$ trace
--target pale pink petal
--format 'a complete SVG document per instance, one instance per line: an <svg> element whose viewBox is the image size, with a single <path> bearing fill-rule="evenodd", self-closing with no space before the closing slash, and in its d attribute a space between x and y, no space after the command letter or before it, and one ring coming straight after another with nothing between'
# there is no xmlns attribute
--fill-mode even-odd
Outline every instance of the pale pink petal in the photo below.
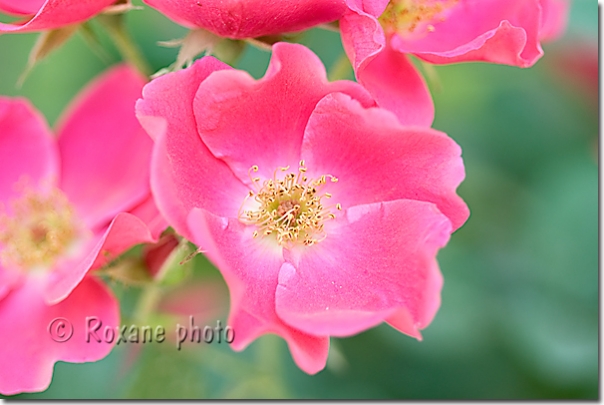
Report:
<svg viewBox="0 0 604 405"><path fill-rule="evenodd" d="M59 127L59 145L62 161L60 187L75 207L80 217L90 228L106 226L117 213L128 210L143 201L149 192L149 170L152 142L141 127L135 116L135 102L140 96L145 81L132 67L120 66L110 70L91 83L73 102Z"/></svg>
<svg viewBox="0 0 604 405"><path fill-rule="evenodd" d="M99 268L113 260L121 253L139 243L152 243L158 241L153 236L145 223L137 217L128 213L120 213L113 220L109 226L81 244L80 253L73 258L62 261L47 277L44 297L47 303L51 304L59 302L65 298L78 284L90 270Z"/></svg>
<svg viewBox="0 0 604 405"><path fill-rule="evenodd" d="M563 34L568 22L570 3L568 0L539 0L542 8L542 19L540 33L540 39L544 41L551 41L559 38Z"/></svg>
<svg viewBox="0 0 604 405"><path fill-rule="evenodd" d="M48 387L51 381L54 363L58 361L77 362L99 361L110 352L113 344L93 340L87 342L86 317L96 316L104 326L115 327L119 321L119 312L117 302L107 288L94 278L85 278L69 297L56 305L49 306L43 302L40 285L32 280L13 291L0 301L0 356L4 365L0 369L0 394L9 395L25 392L43 391ZM73 328L73 334L70 339L64 342L56 342L51 337L70 332L69 325L62 328L58 322L53 320L60 317L69 322Z"/></svg>
<svg viewBox="0 0 604 405"><path fill-rule="evenodd" d="M539 41L540 17L541 10L537 0L475 0L461 2L450 10L444 21L435 23L435 29L421 38L406 38L396 34L391 40L392 48L403 53L411 53L427 61L434 63L450 63L466 61L481 61L525 67L533 65L543 54Z"/></svg>
<svg viewBox="0 0 604 405"><path fill-rule="evenodd" d="M194 0L143 0L148 4L180 24L190 28L204 28L221 36L233 38L249 38L302 30L319 24L337 20L344 12L346 8L343 0L278 0L274 1L254 0L206 0L202 2Z"/></svg>
<svg viewBox="0 0 604 405"><path fill-rule="evenodd" d="M150 135L156 139L152 160L151 187L159 210L177 232L188 239L192 239L186 223L188 212L194 207L202 207L219 215L235 215L247 191L246 187L236 178L226 164L216 159L208 150L199 137L193 113L193 99L200 83L216 70L231 68L211 57L206 57L197 61L190 68L160 77L145 86L142 99L137 102L137 115L141 123Z"/></svg>
<svg viewBox="0 0 604 405"><path fill-rule="evenodd" d="M292 326L308 333L341 336L354 334L374 325L393 315L397 309L406 309L411 316L415 329L403 331L417 337L417 330L426 327L433 317L439 304L441 287L439 271L435 261L436 251L447 243L451 230L450 221L436 209L433 204L410 200L399 200L389 202L358 206L348 209L327 232L327 238L321 242L298 252L292 252L292 263L284 265L281 269L276 296L276 308L278 316Z"/></svg>
<svg viewBox="0 0 604 405"><path fill-rule="evenodd" d="M344 94L333 94L326 97L318 104L309 121L304 140L302 156L306 163L309 178L331 175L339 179L338 183L328 183L326 190L333 194L330 203L341 203L344 209L355 205L402 199L409 199L431 202L437 205L440 211L450 219L455 230L464 223L469 213L464 201L454 192L465 176L460 147L445 134L429 128L401 126L394 115L385 110L376 108L365 108Z"/></svg>
<svg viewBox="0 0 604 405"><path fill-rule="evenodd" d="M249 169L256 164L260 169L258 174L270 178L278 167L297 166L300 158L300 147L306 123L317 102L328 93L339 91L346 93L368 106L375 103L361 86L350 81L328 82L324 68L318 57L302 45L285 43L278 43L273 46L272 58L264 78L257 81L245 72L233 70L216 72L201 83L195 99L194 110L199 132L203 141L217 158L224 160L241 180L249 184Z"/></svg>
<svg viewBox="0 0 604 405"><path fill-rule="evenodd" d="M47 0L43 2L35 1L28 1L26 5L11 8L6 10L21 14L25 12L29 14L35 14L34 18L18 23L10 24L0 23L0 33L21 32L27 32L45 30L57 28L70 24L81 22L90 18L102 11L102 10L115 2L115 0ZM40 3L40 8L33 12L33 7Z"/></svg>
<svg viewBox="0 0 604 405"><path fill-rule="evenodd" d="M55 182L59 172L59 162L58 153L55 141L44 119L26 99L12 99L5 97L0 97L0 173L0 206L3 202L6 208L11 198L19 195L21 191L14 186L21 180L27 182L22 186L36 187L41 186L40 182L45 181Z"/></svg>
<svg viewBox="0 0 604 405"><path fill-rule="evenodd" d="M204 247L204 253L222 272L231 294L231 309L228 323L235 331L235 338L232 347L236 350L242 350L253 340L265 333L274 333L284 338L287 342L298 366L308 373L313 375L325 366L329 345L327 336L312 336L292 328L282 322L275 312L275 293L278 282L278 275L283 259L280 248L253 238L251 227L246 227L237 220L217 217L204 210L194 209L189 216L189 225L196 244Z"/></svg>
<svg viewBox="0 0 604 405"><path fill-rule="evenodd" d="M386 42L383 30L378 21L372 15L362 12L350 12L343 17L340 23L343 43L345 49L354 66L357 79L372 95L380 106L390 110L396 114L400 122L406 125L414 125L431 126L434 116L434 105L428 88L424 80L406 56L392 49Z"/></svg>

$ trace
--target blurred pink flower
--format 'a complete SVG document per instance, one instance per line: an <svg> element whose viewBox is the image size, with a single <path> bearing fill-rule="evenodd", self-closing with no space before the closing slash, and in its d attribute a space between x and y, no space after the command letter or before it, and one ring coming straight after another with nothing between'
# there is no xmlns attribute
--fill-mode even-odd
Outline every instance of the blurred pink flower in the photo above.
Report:
<svg viewBox="0 0 604 405"><path fill-rule="evenodd" d="M593 113L597 114L599 110L599 55L598 42L594 40L588 41L589 40L574 39L552 49L549 55L547 67L555 76L556 83L567 88L576 93L579 97L585 101L587 105Z"/></svg>
<svg viewBox="0 0 604 405"><path fill-rule="evenodd" d="M350 9L340 22L343 44L351 60L358 80L371 92L380 106L390 109L405 123L431 126L434 114L431 97L423 79L405 54L411 54L427 62L441 64L469 61L480 61L526 67L533 65L542 55L540 40L559 35L565 23L566 2L561 0L346 0ZM416 104L423 106L423 110L416 108Z"/></svg>
<svg viewBox="0 0 604 405"><path fill-rule="evenodd" d="M21 0L17 1L13 0L0 0L0 10L7 13L25 17L24 21L20 21L13 23L0 23L0 33L21 32L28 32L46 30L59 28L71 24L82 22L92 17L111 5L117 0Z"/></svg>
<svg viewBox="0 0 604 405"><path fill-rule="evenodd" d="M338 20L343 14L346 9L345 0L278 0L274 1L260 0L206 0L202 1L190 0L143 0L147 4L161 12L178 23L189 28L203 28L223 37L236 38L251 38L268 35L304 30L320 24Z"/></svg>
<svg viewBox="0 0 604 405"><path fill-rule="evenodd" d="M229 322L236 334L233 349L241 350L260 335L273 332L285 338L297 364L307 373L316 373L325 366L330 336L349 336L385 321L404 333L420 338L419 330L429 325L439 306L442 278L434 255L448 241L450 233L466 221L469 210L454 191L465 175L459 147L443 133L428 128L402 126L390 112L376 107L372 98L359 84L349 81L327 82L323 65L313 53L301 45L277 43L265 77L257 80L210 57L203 58L187 69L159 77L146 86L136 108L140 122L155 140L150 181L158 207L175 230L198 245L221 271L231 293L231 308Z"/></svg>
<svg viewBox="0 0 604 405"><path fill-rule="evenodd" d="M161 231L167 226L154 204L149 190L149 165L152 143L135 118L134 105L145 82L133 69L123 66L112 69L94 82L75 100L59 127L58 138L54 137L37 111L25 100L0 97L0 216L0 392L9 395L21 392L41 391L47 388L51 380L53 365L56 361L82 362L99 360L109 352L112 345L84 342L85 316L98 316L105 325L117 325L119 309L110 291L87 272L100 267L136 243L156 241ZM73 324L74 335L69 342L58 343L51 338L49 322L56 317L63 317Z"/></svg>

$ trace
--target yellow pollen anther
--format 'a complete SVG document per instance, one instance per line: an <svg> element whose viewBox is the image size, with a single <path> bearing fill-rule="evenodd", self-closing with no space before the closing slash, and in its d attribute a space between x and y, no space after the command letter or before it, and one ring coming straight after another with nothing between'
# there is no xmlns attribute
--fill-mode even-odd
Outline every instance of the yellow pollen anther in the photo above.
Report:
<svg viewBox="0 0 604 405"><path fill-rule="evenodd" d="M0 253L0 263L5 266L13 266L23 269L32 269L38 267L46 267L52 265L57 258L66 251L76 237L77 229L73 210L65 196L56 188L46 194L26 189L19 198L12 201L8 213L0 206L0 243L2 247Z"/></svg>
<svg viewBox="0 0 604 405"><path fill-rule="evenodd" d="M459 3L459 0L391 0L383 13L379 19L387 34L396 33L404 37L414 35L431 33L436 31L438 23L445 21L445 12Z"/></svg>
<svg viewBox="0 0 604 405"><path fill-rule="evenodd" d="M338 181L334 176L324 175L316 180L310 180L303 174L307 171L304 160L300 160L297 174L291 172L284 175L282 179L278 179L276 169L272 178L265 180L261 183L259 178L251 178L253 187L257 190L251 190L246 196L239 211L239 218L243 223L257 226L252 235L255 239L260 235L274 237L280 246L290 246L296 243L300 243L305 246L310 246L320 242L325 239L326 235L324 228L325 221L337 218L330 210L334 206L325 206L321 199L333 197L330 193L320 193L328 177L334 182ZM248 199L253 199L256 205L255 209L243 210ZM258 171L258 166L252 166L249 173ZM289 170L288 166L279 169L283 172ZM339 203L335 205L338 211L342 209Z"/></svg>

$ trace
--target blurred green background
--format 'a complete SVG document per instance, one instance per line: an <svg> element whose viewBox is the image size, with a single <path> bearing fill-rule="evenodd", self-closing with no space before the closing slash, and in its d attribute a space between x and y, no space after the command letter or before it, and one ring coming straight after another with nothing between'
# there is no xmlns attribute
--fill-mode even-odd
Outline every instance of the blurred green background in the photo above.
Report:
<svg viewBox="0 0 604 405"><path fill-rule="evenodd" d="M333 339L327 368L315 376L306 375L295 366L283 340L274 336L262 337L240 354L221 344L200 344L178 351L171 345L118 346L105 360L88 364L57 363L51 387L44 393L18 395L22 399L63 398L338 398L479 399L598 398L598 78L598 3L590 0L574 0L568 30L562 39L544 45L545 55L531 70L485 64L464 64L436 67L430 81L436 105L435 128L445 131L462 146L467 178L458 191L470 207L471 217L438 255L445 281L441 309L420 343L384 325L346 339ZM90 23L107 51L104 60L91 51L80 33L35 67L19 89L16 85L37 34L0 35L0 95L28 97L52 125L81 86L120 58L96 21ZM159 46L157 42L183 37L187 31L146 6L127 14L127 27L155 71L172 64L178 50ZM298 39L317 53L329 68L335 66L343 51L337 33L313 29ZM236 65L258 78L264 74L270 55L249 45ZM225 291L219 275L200 255L194 261L193 279ZM123 304L124 322L140 290L115 284L115 290ZM227 317L223 299L209 300L207 292L199 291L201 305L215 306L208 324Z"/></svg>

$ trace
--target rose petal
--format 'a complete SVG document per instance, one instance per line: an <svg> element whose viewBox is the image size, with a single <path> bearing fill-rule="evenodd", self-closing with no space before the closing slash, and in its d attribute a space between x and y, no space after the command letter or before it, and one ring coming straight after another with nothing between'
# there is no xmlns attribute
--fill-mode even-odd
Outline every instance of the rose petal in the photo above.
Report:
<svg viewBox="0 0 604 405"><path fill-rule="evenodd" d="M156 203L160 211L178 233L191 240L186 222L189 211L194 207L202 207L220 215L235 215L248 190L233 174L227 165L215 158L207 149L199 137L193 114L193 98L200 83L216 70L231 68L211 57L205 57L194 63L190 68L160 77L145 86L142 99L137 102L137 116L149 134L156 139L152 160L151 185Z"/></svg>
<svg viewBox="0 0 604 405"><path fill-rule="evenodd" d="M169 226L166 220L160 213L153 197L150 195L141 203L129 211L129 213L135 216L145 223L149 230L153 240L158 240L162 232L166 230Z"/></svg>
<svg viewBox="0 0 604 405"><path fill-rule="evenodd" d="M22 281L23 283L24 276L22 273L13 269L9 269L4 267L0 263L0 300L14 288L18 286ZM0 245L0 251L2 249Z"/></svg>
<svg viewBox="0 0 604 405"><path fill-rule="evenodd" d="M19 180L27 181L24 185L36 188L44 181L56 181L59 171L59 161L57 147L52 135L44 119L26 99L12 99L5 97L0 97L0 170L2 174L0 178L0 202L5 204L5 209L10 209L7 205L12 197L16 197L20 192L15 186Z"/></svg>
<svg viewBox="0 0 604 405"><path fill-rule="evenodd" d="M220 36L234 38L252 38L265 35L269 35L302 30L323 23L337 20L345 10L344 0L279 0L275 1L251 0L241 1L206 0L202 2L191 0L144 0L144 2L157 9L178 23L189 28L204 28L211 31Z"/></svg>
<svg viewBox="0 0 604 405"><path fill-rule="evenodd" d="M145 223L137 217L128 213L119 213L108 227L82 243L79 254L72 259L64 260L48 274L44 296L47 304L53 304L65 299L91 269L97 269L114 259L126 250L138 243L152 243L158 241L153 236Z"/></svg>
<svg viewBox="0 0 604 405"><path fill-rule="evenodd" d="M81 219L91 228L106 226L117 213L126 211L143 201L149 192L149 167L152 143L139 124L134 113L135 102L141 93L145 81L131 67L121 66L112 69L98 78L83 91L72 103L59 129L59 144L62 160L62 170L60 186L76 209Z"/></svg>
<svg viewBox="0 0 604 405"><path fill-rule="evenodd" d="M401 126L394 116L386 110L375 108L365 109L357 102L342 94L332 94L321 100L310 119L305 134L302 155L308 169L307 176L311 178L329 174L340 179L336 184L328 183L324 191L332 193L331 202L341 204L345 208L361 204L404 199L432 202L451 220L455 229L462 225L470 214L463 200L454 192L465 176L460 147L445 134L429 128Z"/></svg>
<svg viewBox="0 0 604 405"><path fill-rule="evenodd" d="M66 25L80 22L89 19L107 7L115 2L115 0L46 0L43 4L39 1L28 1L28 5L11 6L5 10L21 14L27 13L36 15L28 21L12 24L0 23L0 33L21 32L26 32L46 30L57 28ZM34 11L33 7L40 3L40 8Z"/></svg>
<svg viewBox="0 0 604 405"><path fill-rule="evenodd" d="M434 118L434 107L429 90L424 80L407 58L394 50L386 43L384 32L375 15L369 14L359 9L359 5L355 5L350 12L345 15L340 22L343 45L354 66L357 79L372 95L376 100L378 105L394 112L402 123L408 125L421 125L430 127ZM375 12L382 10L386 6L383 2L365 1L363 7Z"/></svg>
<svg viewBox="0 0 604 405"><path fill-rule="evenodd" d="M543 54L539 41L540 17L541 10L537 0L480 0L461 3L451 9L445 20L434 25L435 30L420 38L404 38L398 34L391 39L392 48L403 53L411 53L427 61L434 63L452 63L466 61L482 61L528 67L534 64Z"/></svg>
<svg viewBox="0 0 604 405"><path fill-rule="evenodd" d="M36 14L43 4L44 4L45 0L20 0L18 3L13 0L0 0L0 10L10 14L25 15L32 15Z"/></svg>
<svg viewBox="0 0 604 405"><path fill-rule="evenodd" d="M327 82L325 70L319 58L301 44L276 43L273 48L273 55L265 76L257 82L245 72L233 70L216 72L201 84L195 99L194 112L201 138L215 156L225 161L243 182L250 184L249 169L256 164L260 169L258 174L270 178L277 168L289 165L297 168L300 157L300 147L306 123L317 102L328 93L340 91L350 95L369 107L375 103L363 88L351 81Z"/></svg>
<svg viewBox="0 0 604 405"><path fill-rule="evenodd" d="M447 243L451 230L450 221L437 210L433 204L408 199L353 207L341 214L338 224L327 231L327 238L314 246L292 253L291 264L285 264L281 269L276 296L276 308L278 316L292 326L308 333L341 336L352 335L377 324L392 315L398 309L404 309L410 314L415 329L403 331L417 337L417 330L427 326L433 317L440 302L440 290L443 282L433 282L442 279L435 261L436 251Z"/></svg>
<svg viewBox="0 0 604 405"><path fill-rule="evenodd" d="M26 5L12 6L5 10L16 14L36 14L31 19L12 24L0 23L0 33L22 32L26 32L46 30L58 28L67 25L84 21L94 16L113 3L116 0L99 0L91 1L69 0L47 0L44 2L40 2L33 1ZM39 8L33 8L39 3Z"/></svg>
<svg viewBox="0 0 604 405"><path fill-rule="evenodd" d="M430 92L424 80L407 56L394 50L388 45L371 60L362 65L357 71L357 77L360 83L367 88L380 106L394 113L403 125L416 125L430 127L434 119L434 106Z"/></svg>
<svg viewBox="0 0 604 405"><path fill-rule="evenodd" d="M113 345L103 341L99 343L95 340L86 342L86 317L95 316L105 325L112 327L117 326L119 321L119 312L116 300L105 286L93 278L86 278L65 300L56 305L48 306L42 299L41 286L32 279L0 300L0 355L4 365L0 370L0 392L5 395L11 395L23 392L43 391L48 387L51 381L54 363L58 361L83 362L100 360L109 353ZM60 327L59 321L52 321L60 317L73 326L73 335L67 341L61 342L54 341L51 337L69 332L69 326Z"/></svg>
<svg viewBox="0 0 604 405"><path fill-rule="evenodd" d="M222 272L231 294L231 313L228 323L236 333L232 346L236 350L242 350L253 340L265 333L275 333L281 336L287 341L294 359L300 368L311 375L325 367L329 344L329 338L312 336L292 328L282 322L275 313L275 292L278 281L278 273L283 261L280 248L253 238L251 227L246 227L237 220L217 217L206 211L194 208L189 215L189 225L196 244L204 247L204 252L208 257Z"/></svg>

